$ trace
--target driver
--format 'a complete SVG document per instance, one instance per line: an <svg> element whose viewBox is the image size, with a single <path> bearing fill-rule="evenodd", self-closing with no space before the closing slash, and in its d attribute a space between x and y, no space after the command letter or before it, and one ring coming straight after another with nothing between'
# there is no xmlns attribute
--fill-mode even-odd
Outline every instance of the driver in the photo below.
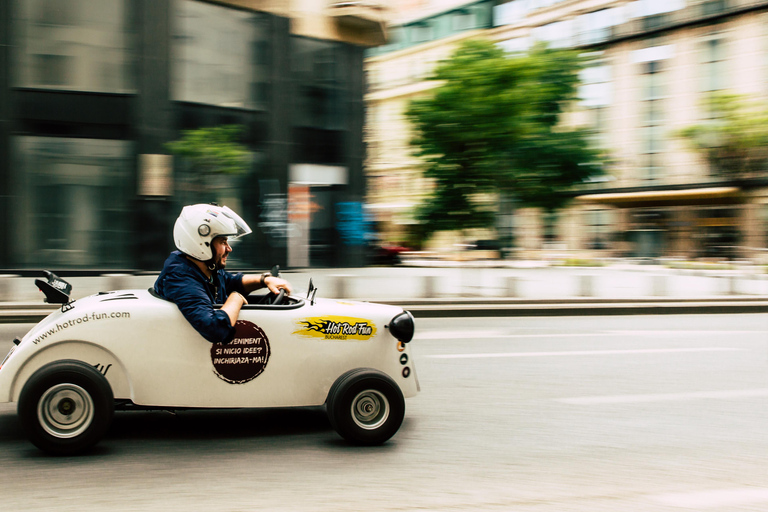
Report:
<svg viewBox="0 0 768 512"><path fill-rule="evenodd" d="M198 204L184 207L174 226L173 237L178 250L171 253L154 285L155 291L161 296L175 303L188 321L203 337L212 343L229 343L235 336L235 324L243 305L247 304L246 296L252 291L267 286L272 293L277 294L282 290L289 294L292 288L287 281L267 273L253 275L235 274L225 271L227 257L232 249L227 241L249 234L251 230L241 217L229 208L210 204ZM220 309L214 308L214 304L223 304Z"/></svg>

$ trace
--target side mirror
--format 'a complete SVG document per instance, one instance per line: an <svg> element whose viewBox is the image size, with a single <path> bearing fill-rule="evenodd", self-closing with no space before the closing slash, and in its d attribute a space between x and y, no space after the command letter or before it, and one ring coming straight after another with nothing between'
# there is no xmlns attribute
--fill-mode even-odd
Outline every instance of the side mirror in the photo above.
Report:
<svg viewBox="0 0 768 512"><path fill-rule="evenodd" d="M307 298L310 302L310 306L314 304L314 298L317 291L317 288L315 287L313 283L312 278L310 278L309 283L309 288L307 294Z"/></svg>

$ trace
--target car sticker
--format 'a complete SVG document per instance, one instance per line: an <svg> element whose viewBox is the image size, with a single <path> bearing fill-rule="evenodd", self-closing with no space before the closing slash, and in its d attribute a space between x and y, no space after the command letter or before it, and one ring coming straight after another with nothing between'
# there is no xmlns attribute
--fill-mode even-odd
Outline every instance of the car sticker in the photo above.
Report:
<svg viewBox="0 0 768 512"><path fill-rule="evenodd" d="M232 384L242 384L250 381L259 376L266 368L270 354L270 348L267 336L261 328L249 321L238 320L235 325L236 333L234 338L229 344L213 344L211 348L211 356L215 374L223 380Z"/></svg>
<svg viewBox="0 0 768 512"><path fill-rule="evenodd" d="M364 319L329 315L322 317L316 317L303 319L296 322L298 329L292 333L302 336L330 340L368 340L376 335L376 326L372 321Z"/></svg>

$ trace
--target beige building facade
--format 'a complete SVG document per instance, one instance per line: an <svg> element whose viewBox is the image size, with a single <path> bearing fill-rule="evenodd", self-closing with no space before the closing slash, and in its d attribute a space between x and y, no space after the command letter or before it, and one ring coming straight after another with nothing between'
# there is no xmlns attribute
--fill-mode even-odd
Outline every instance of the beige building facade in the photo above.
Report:
<svg viewBox="0 0 768 512"><path fill-rule="evenodd" d="M267 12L291 19L291 34L327 40L333 40L368 46L376 46L386 42L386 28L393 16L390 0L227 0L220 0L224 4L238 6L255 11Z"/></svg>
<svg viewBox="0 0 768 512"><path fill-rule="evenodd" d="M493 27L463 33L366 59L371 85L367 96L369 152L367 171L373 182L399 182L418 183L418 164L409 156L407 124L401 114L410 97L428 93L429 87L421 78L462 39L483 35L511 52L525 51L538 40L553 46L575 48L591 58L583 73L580 98L564 122L592 128L595 144L605 150L609 160L607 177L578 189L569 207L555 218L546 218L538 211L517 210L511 223L517 256L528 258L557 256L583 258L612 257L763 260L767 243L768 191L763 180L756 178L736 182L720 177L675 134L679 129L711 118L704 101L712 91L726 91L768 101L768 1L744 0L607 1L603 0L541 1L515 0L493 6ZM408 186L407 193L397 197L398 209L419 201L420 187ZM390 195L384 186L370 193L370 201L383 211Z"/></svg>

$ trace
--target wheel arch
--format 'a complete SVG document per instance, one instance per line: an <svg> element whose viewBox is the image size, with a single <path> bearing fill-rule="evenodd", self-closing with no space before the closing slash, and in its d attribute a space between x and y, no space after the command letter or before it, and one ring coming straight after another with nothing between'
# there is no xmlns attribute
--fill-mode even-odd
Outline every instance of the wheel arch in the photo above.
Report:
<svg viewBox="0 0 768 512"><path fill-rule="evenodd" d="M115 398L132 398L132 388L129 373L117 355L101 345L92 342L80 340L63 340L49 345L37 351L25 360L16 372L11 385L11 401L17 402L26 383L35 372L46 365L57 361L66 360L78 361L93 367L103 375L109 384Z"/></svg>

